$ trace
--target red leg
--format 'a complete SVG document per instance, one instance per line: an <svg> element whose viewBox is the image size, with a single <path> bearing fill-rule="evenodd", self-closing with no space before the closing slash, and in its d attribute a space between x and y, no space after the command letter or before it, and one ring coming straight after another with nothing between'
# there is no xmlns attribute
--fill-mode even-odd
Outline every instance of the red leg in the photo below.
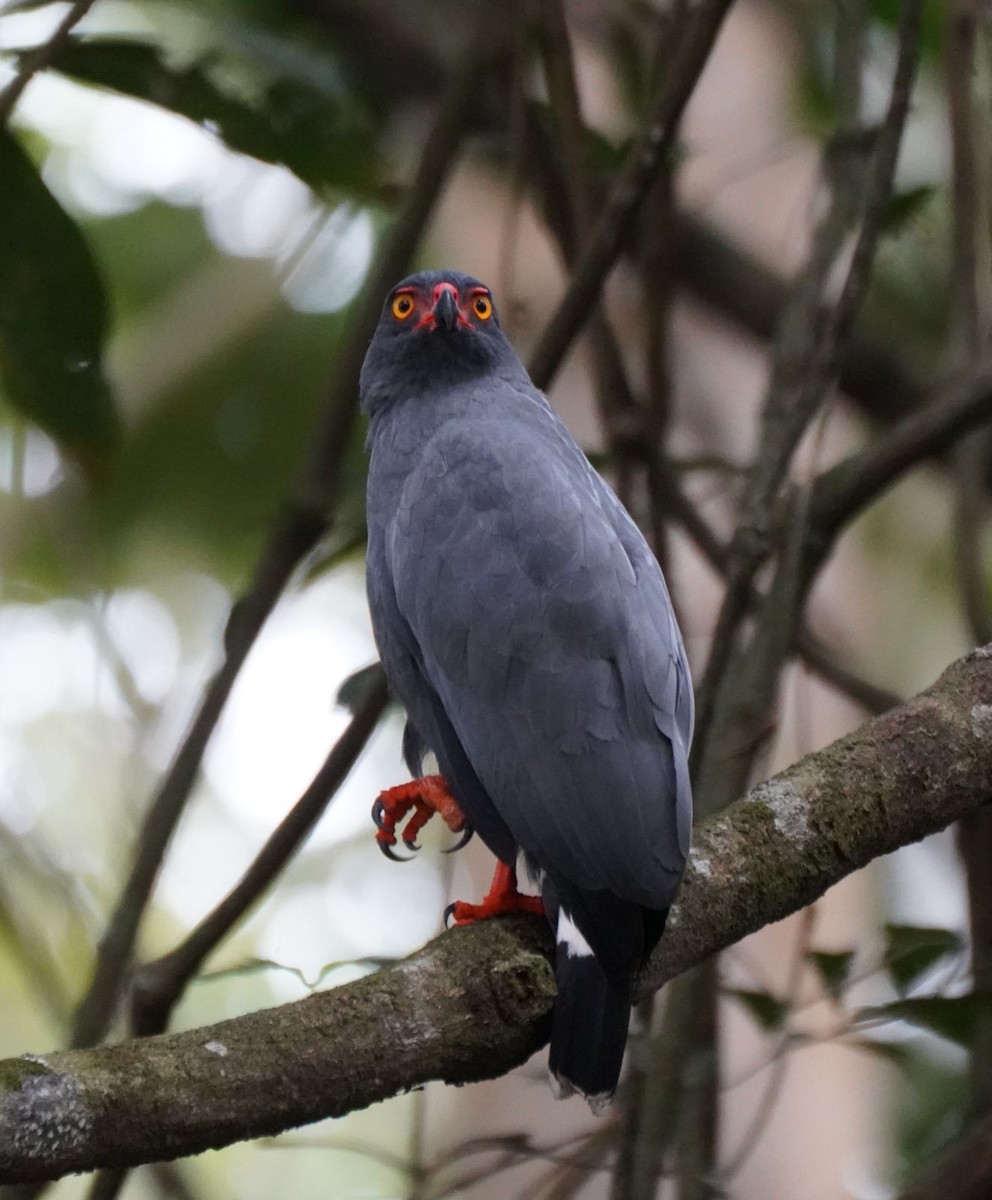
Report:
<svg viewBox="0 0 992 1200"><path fill-rule="evenodd" d="M376 840L383 853L396 861L406 861L393 853L391 849L396 843L396 827L408 813L412 813L401 834L405 846L412 851L419 849L415 841L422 829L434 814L438 813L453 832L464 834L463 839L452 849L457 849L467 843L472 832L442 776L435 774L387 789L380 794L372 810L373 819L377 827Z"/></svg>
<svg viewBox="0 0 992 1200"><path fill-rule="evenodd" d="M475 905L459 901L449 906L445 914L446 924L450 918L454 925L465 925L487 918L521 912L544 915L544 906L540 897L522 894L517 890L516 869L498 861L489 891L480 904Z"/></svg>

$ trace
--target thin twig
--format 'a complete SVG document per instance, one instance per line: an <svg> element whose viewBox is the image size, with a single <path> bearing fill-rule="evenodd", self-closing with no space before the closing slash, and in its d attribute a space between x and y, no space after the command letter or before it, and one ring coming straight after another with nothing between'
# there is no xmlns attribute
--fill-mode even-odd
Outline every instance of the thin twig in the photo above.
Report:
<svg viewBox="0 0 992 1200"><path fill-rule="evenodd" d="M862 450L829 469L815 482L810 513L810 535L807 546L807 573L820 564L843 528L911 468L930 458L944 453L970 431L992 422L992 365L987 365L966 383L956 385L923 409L906 418L887 433Z"/></svg>
<svg viewBox="0 0 992 1200"><path fill-rule="evenodd" d="M826 683L858 703L869 715L877 716L899 705L904 700L898 694L867 680L852 668L837 657L806 627L801 627L795 638L796 649L805 664Z"/></svg>
<svg viewBox="0 0 992 1200"><path fill-rule="evenodd" d="M775 501L800 439L822 407L836 379L839 354L865 292L903 130L919 51L920 0L911 0L903 10L897 63L888 110L865 183L861 152L837 154L826 162L832 202L814 236L809 262L797 283L780 329L759 435L759 446L737 528L727 556L727 585L705 673L697 693L697 726L690 764L697 810L704 816L724 809L744 789L758 752L773 728L771 716L781 673L797 630L806 593L802 569L812 494L809 488L791 494L782 521L774 525ZM700 1074L686 1089L681 1106L677 1147L678 1196L683 1200L707 1200L716 1195L715 1162L719 1109L717 1090L717 975L714 967L700 991L696 1049ZM758 569L777 548L776 570L748 641L740 637ZM836 302L823 311L831 279L860 213L860 224L848 272ZM842 38L857 60L846 69L845 79L860 77L863 29ZM844 85L840 118L850 124L857 119L858 86ZM840 25L862 26L867 17L863 5L849 5L841 16ZM838 130L840 144L851 142L849 129Z"/></svg>
<svg viewBox="0 0 992 1200"><path fill-rule="evenodd" d="M91 1181L86 1196L86 1200L115 1200L127 1179L129 1172L129 1168L113 1168L100 1171Z"/></svg>
<svg viewBox="0 0 992 1200"><path fill-rule="evenodd" d="M784 1084L789 1058L787 1053L790 1043L788 1028L785 1022L777 1038L777 1045L770 1064L770 1077L750 1121L735 1150L720 1167L720 1184L733 1179L747 1163L767 1126ZM787 1012L791 1012L798 995L807 960L807 954L817 910L811 905L800 914L799 929L795 950L785 990L785 1007Z"/></svg>
<svg viewBox="0 0 992 1200"><path fill-rule="evenodd" d="M699 1009L700 990L706 983L705 973L695 970L676 980L668 989L659 1029L648 1044L649 1059L645 1071L645 1086L640 1095L633 1097L637 1113L636 1130L629 1147L630 1152L619 1159L611 1191L611 1200L650 1200L654 1197L669 1149L677 1129L683 1091L686 1085L686 1070L693 1040L691 1035L694 1019Z"/></svg>
<svg viewBox="0 0 992 1200"><path fill-rule="evenodd" d="M788 296L788 285L771 270L687 213L679 212L675 237L673 268L677 281L696 301L760 340L774 339ZM878 338L855 329L843 349L837 365L839 386L872 420L886 425L909 414L924 400L924 382Z"/></svg>
<svg viewBox="0 0 992 1200"><path fill-rule="evenodd" d="M874 142L874 152L865 184L856 156L845 169L841 166L861 144L849 127L838 130L838 147L828 162L833 186L831 208L816 235L810 260L783 319L770 388L762 419L761 448L730 551L727 588L714 633L710 657L700 686L693 765L714 758L709 732L722 682L738 675L729 669L741 623L747 610L747 596L757 570L773 550L774 529L770 519L775 498L797 442L835 380L840 353L865 294L888 201L917 66L921 0L911 0L901 10L898 57L885 118ZM855 208L860 208L860 226L843 283L836 301L823 312L823 296L838 255L844 244Z"/></svg>
<svg viewBox="0 0 992 1200"><path fill-rule="evenodd" d="M683 110L695 87L732 0L705 0L694 12L647 120L613 186L604 211L591 240L575 270L568 289L531 358L530 373L538 387L545 388L558 369L572 341L593 310L594 301L617 258L660 169L670 153Z"/></svg>
<svg viewBox="0 0 992 1200"><path fill-rule="evenodd" d="M982 283L980 263L988 261L988 232L977 168L979 110L973 94L978 12L971 0L953 0L948 17L945 72L952 155L952 204L950 296L951 309L948 354L950 369L968 375L980 363L990 322L988 285ZM966 441L956 452L953 462L957 493L954 517L955 563L965 616L976 644L992 638L992 623L982 542L988 514L988 500L983 478L990 446L988 437Z"/></svg>
<svg viewBox="0 0 992 1200"><path fill-rule="evenodd" d="M96 0L74 0L58 27L48 40L21 58L17 73L0 95L0 129L6 125L23 93L35 75L50 66L70 40L73 30L93 6Z"/></svg>
<svg viewBox="0 0 992 1200"><path fill-rule="evenodd" d="M145 1036L165 1031L173 1008L208 955L254 905L309 834L361 752L387 704L385 678L380 672L353 718L302 797L282 821L237 885L172 953L141 967L134 978L132 998L132 1029L138 1036ZM100 1171L94 1179L87 1200L116 1200L128 1177L127 1168Z"/></svg>
<svg viewBox="0 0 992 1200"><path fill-rule="evenodd" d="M179 1163L164 1163L152 1164L149 1170L161 1195L169 1200L197 1200L197 1195Z"/></svg>
<svg viewBox="0 0 992 1200"><path fill-rule="evenodd" d="M992 607L987 579L988 567L986 537L989 527L990 508L988 491L985 485L985 473L992 449L992 442L987 433L983 436L974 435L963 442L953 457L953 467L956 491L953 521L954 555L957 578L963 611L970 636L976 645L992 640Z"/></svg>
<svg viewBox="0 0 992 1200"><path fill-rule="evenodd" d="M979 180L977 127L983 117L973 92L978 34L978 8L968 0L954 0L949 6L945 71L952 150L952 193L951 314L948 351L951 369L970 374L981 362L989 323L988 290L979 263L987 260L988 208L983 209ZM983 540L988 520L988 497L982 479L991 442L987 431L965 440L952 458L957 492L953 522L955 564L964 618L972 638L992 637L992 624ZM992 886L988 866L992 845L992 813L980 813L964 819L957 829L957 842L967 885L972 990L976 998L992 994ZM969 1115L976 1119L992 1112L992 1015L985 1004L978 1003L969 1048Z"/></svg>
<svg viewBox="0 0 992 1200"><path fill-rule="evenodd" d="M140 1037L162 1032L167 1026L170 1012L204 961L261 897L310 834L367 743L385 709L388 698L384 675L379 671L346 728L305 791L272 834L240 880L223 899L172 952L140 967L134 978L132 1000L132 1029Z"/></svg>
<svg viewBox="0 0 992 1200"><path fill-rule="evenodd" d="M554 123L559 135L554 145L542 132L532 107L527 110L528 130L532 143L543 142L543 151L537 152L532 145L530 161L551 219L549 223L567 267L575 269L580 247L587 245L594 232L595 190L593 176L586 160L585 131L568 27L562 0L540 0L538 38ZM604 300L595 301L591 324L597 407L607 444L618 465L615 487L622 501L630 506L631 427L639 424L636 414L638 406L624 368L623 356L608 319ZM553 210L547 194L551 177L556 200Z"/></svg>
<svg viewBox="0 0 992 1200"><path fill-rule="evenodd" d="M592 1175L609 1169L609 1154L616 1137L615 1122L608 1119L602 1125L585 1136L575 1149L565 1156L536 1190L535 1200L571 1200L583 1190Z"/></svg>
<svg viewBox="0 0 992 1200"><path fill-rule="evenodd" d="M695 979L695 1003L686 1020L683 1077L678 1109L673 1115L675 1121L673 1155L677 1197L681 1200L715 1200L716 1194L712 1186L719 1128L718 1072L719 1068L719 1015L716 1000L719 989L719 959L714 957L696 968L689 977ZM653 1187L642 1194L643 1200L654 1200L655 1191ZM648 1181L656 1186L656 1176Z"/></svg>

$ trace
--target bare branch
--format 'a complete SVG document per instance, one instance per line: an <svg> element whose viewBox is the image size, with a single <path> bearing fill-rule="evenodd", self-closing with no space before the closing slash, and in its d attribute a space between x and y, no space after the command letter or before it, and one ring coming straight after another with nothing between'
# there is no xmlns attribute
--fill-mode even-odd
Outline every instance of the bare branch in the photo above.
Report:
<svg viewBox="0 0 992 1200"><path fill-rule="evenodd" d="M73 30L93 6L96 0L74 0L58 27L49 39L30 53L24 55L17 73L0 95L0 129L6 124L26 88L36 74L50 66L70 39Z"/></svg>
<svg viewBox="0 0 992 1200"><path fill-rule="evenodd" d="M573 274L569 288L536 347L529 367L536 386L545 388L557 370L572 341L593 310L594 301L622 249L644 201L671 149L681 116L704 67L732 0L706 0L693 12L648 119L619 174L591 240Z"/></svg>
<svg viewBox="0 0 992 1200"><path fill-rule="evenodd" d="M833 655L824 644L807 629L803 628L798 633L796 639L796 649L807 666L824 681L858 703L870 715L879 715L901 704L901 696L864 678L843 661Z"/></svg>
<svg viewBox="0 0 992 1200"><path fill-rule="evenodd" d="M92 1050L67 1051L0 1062L0 1182L20 1182L189 1154L360 1108L434 1078L458 1083L492 1077L521 1062L544 1041L554 990L544 921L492 921L443 935L393 969L298 1002L201 1029ZM641 985L643 995L748 934L809 904L834 883L875 858L925 836L992 801L992 645L960 659L925 693L783 772L699 828L680 899Z"/></svg>
<svg viewBox="0 0 992 1200"><path fill-rule="evenodd" d="M737 697L723 704L718 696L726 681L732 682L739 698L741 671L730 668L756 572L774 550L771 514L795 447L836 380L838 359L865 295L887 205L916 72L922 0L907 0L900 11L898 56L885 118L880 128L864 185L855 159L851 159L853 130L838 130L846 168L833 164L831 205L815 236L810 258L783 317L759 438L760 448L728 555L726 591L713 635L709 660L698 688L697 724L691 760L694 773L704 764L723 761L723 731L737 722ZM783 558L774 595L796 606L764 624L766 637L796 617L802 592ZM824 309L824 296L832 272L856 211L860 209L860 225L843 284L835 301ZM769 702L779 673L773 661L757 664L752 654L753 678L764 681ZM805 508L801 506L790 527L777 530L797 541L796 519L805 522ZM767 705L756 696L747 702L761 724ZM769 652L783 651L788 642L784 637ZM751 727L743 733L750 742L757 732Z"/></svg>
<svg viewBox="0 0 992 1200"><path fill-rule="evenodd" d="M239 882L173 952L139 967L135 975L132 998L132 1029L140 1037L164 1031L173 1008L204 961L264 893L310 833L368 741L386 707L387 693L384 675L379 671L353 718L306 790L270 837Z"/></svg>
<svg viewBox="0 0 992 1200"><path fill-rule="evenodd" d="M922 461L944 452L969 431L992 421L992 367L987 367L972 380L957 386L925 408L906 418L884 436L873 442L864 450L836 465L816 481L811 505L809 550L817 564L822 561L841 529L895 482L904 472Z"/></svg>
<svg viewBox="0 0 992 1200"><path fill-rule="evenodd" d="M765 340L774 337L787 296L787 284L772 271L691 216L680 213L673 244L673 266L679 283L700 302L756 337ZM855 330L838 360L838 384L873 420L887 423L911 413L925 398L922 381L909 372L908 366L888 351L882 342L863 332Z"/></svg>

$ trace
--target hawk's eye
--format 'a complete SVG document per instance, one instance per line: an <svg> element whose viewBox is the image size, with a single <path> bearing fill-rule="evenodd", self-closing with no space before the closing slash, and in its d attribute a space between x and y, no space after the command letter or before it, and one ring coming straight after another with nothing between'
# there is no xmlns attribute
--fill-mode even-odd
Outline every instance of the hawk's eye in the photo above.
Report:
<svg viewBox="0 0 992 1200"><path fill-rule="evenodd" d="M414 307L414 303L412 297L406 293L402 293L395 297L392 304L392 315L398 320L405 320L412 314Z"/></svg>
<svg viewBox="0 0 992 1200"><path fill-rule="evenodd" d="M474 298L472 306L474 312L477 318L483 321L487 320L492 316L493 308L492 301L488 296L480 294Z"/></svg>

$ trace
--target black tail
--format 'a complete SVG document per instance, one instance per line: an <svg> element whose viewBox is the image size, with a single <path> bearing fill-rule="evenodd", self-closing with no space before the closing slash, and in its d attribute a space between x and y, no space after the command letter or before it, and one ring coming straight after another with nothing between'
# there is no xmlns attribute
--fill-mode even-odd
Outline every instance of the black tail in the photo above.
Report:
<svg viewBox="0 0 992 1200"><path fill-rule="evenodd" d="M627 986L610 981L592 954L576 955L568 944L559 940L556 962L557 999L553 1015L549 1062L553 1088L560 1098L577 1091L586 1098L594 1112L603 1111L615 1091L621 1070L631 1008Z"/></svg>

